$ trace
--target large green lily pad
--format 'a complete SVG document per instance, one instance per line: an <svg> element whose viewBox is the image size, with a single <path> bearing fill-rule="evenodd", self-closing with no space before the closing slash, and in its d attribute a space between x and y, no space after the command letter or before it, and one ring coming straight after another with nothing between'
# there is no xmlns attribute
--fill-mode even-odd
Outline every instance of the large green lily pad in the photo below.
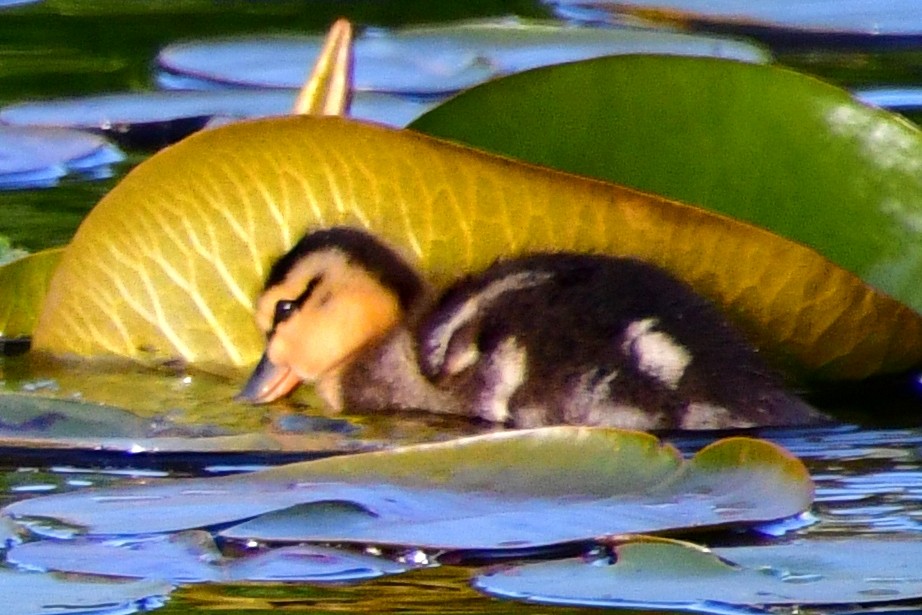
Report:
<svg viewBox="0 0 922 615"><path fill-rule="evenodd" d="M674 448L647 434L606 429L559 427L497 434L289 465L250 474L219 478L170 481L118 489L86 490L17 502L3 510L7 515L49 517L82 527L88 535L149 534L240 523L221 532L222 537L277 542L346 542L420 546L443 549L518 549L593 539L601 535L697 528L760 522L797 515L811 504L814 486L801 462L768 442L743 438L720 440L683 464Z"/></svg>
<svg viewBox="0 0 922 615"><path fill-rule="evenodd" d="M922 287L916 282L922 275L922 131L897 115L856 102L846 91L783 68L700 58L633 56L601 59L521 73L471 89L423 116L411 125L414 129L513 157L650 191L758 224L811 247L880 290L918 310L922 310ZM805 275L793 263L777 263L774 276ZM805 308L823 295L819 288L803 297Z"/></svg>

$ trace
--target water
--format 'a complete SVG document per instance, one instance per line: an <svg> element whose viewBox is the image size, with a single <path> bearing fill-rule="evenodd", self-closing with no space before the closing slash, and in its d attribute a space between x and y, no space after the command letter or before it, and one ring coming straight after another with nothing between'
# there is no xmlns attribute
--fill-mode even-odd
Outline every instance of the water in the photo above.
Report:
<svg viewBox="0 0 922 615"><path fill-rule="evenodd" d="M342 12L361 22L389 25L516 12L525 16L547 16L551 11L538 2L394 3L364 2L338 3L287 1L253 3L204 0L134 2L129 10L121 0L48 2L0 13L0 104L82 94L132 91L151 87L150 62L160 47L175 40L240 33L299 33L321 31ZM816 523L795 532L802 535L854 536L919 532L922 524L922 428L838 428L763 432L763 436L782 444L805 461L817 485ZM588 611L504 602L482 596L467 586L472 566L445 566L354 585L212 584L186 587L174 594L158 614L244 612L251 614L287 611L319 613L564 613ZM80 452L0 449L0 505L47 493L149 480L153 477L198 475L243 470L291 460L291 456L264 455L245 459L227 455L137 458ZM149 155L145 152L129 151L127 160L115 167L116 178L100 181L67 180L53 190L0 192L0 235L11 238L13 245L33 250L65 243L88 210L126 171ZM919 62L919 52L904 51L842 54L827 51L782 53L781 60L847 84L881 84L910 81ZM467 431L440 423L396 422L366 424L361 437L393 441L412 441ZM901 412L890 411L884 424L918 424L917 405L903 404ZM0 359L0 380L28 380L11 359ZM689 454L704 444L704 437L687 437L674 442ZM869 406L890 406L885 400L858 405L858 414L867 414ZM258 417L267 421L295 421L289 417Z"/></svg>

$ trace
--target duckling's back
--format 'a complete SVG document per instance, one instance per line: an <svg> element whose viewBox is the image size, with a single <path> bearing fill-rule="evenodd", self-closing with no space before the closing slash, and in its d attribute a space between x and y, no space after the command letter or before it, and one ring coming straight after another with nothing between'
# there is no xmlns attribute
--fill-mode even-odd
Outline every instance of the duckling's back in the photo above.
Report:
<svg viewBox="0 0 922 615"><path fill-rule="evenodd" d="M562 423L607 425L639 429L715 429L769 425L809 424L825 421L825 417L785 390L781 382L711 303L659 268L640 261L596 255L556 253L532 255L498 263L482 273L463 280L452 287L418 325L420 364L424 374L439 387L452 391L473 416L522 427Z"/></svg>

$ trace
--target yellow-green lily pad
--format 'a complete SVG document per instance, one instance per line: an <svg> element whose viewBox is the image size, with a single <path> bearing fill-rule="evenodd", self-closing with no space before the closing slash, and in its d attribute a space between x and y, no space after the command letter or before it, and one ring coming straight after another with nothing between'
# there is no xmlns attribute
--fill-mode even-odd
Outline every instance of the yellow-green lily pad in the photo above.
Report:
<svg viewBox="0 0 922 615"><path fill-rule="evenodd" d="M393 244L438 284L446 284L465 271L481 269L499 257L540 250L578 250L637 256L665 267L717 303L762 347L816 376L853 378L912 367L922 360L922 321L917 313L873 289L808 248L746 223L626 188L510 161L414 134L337 118L294 117L246 122L198 134L142 163L111 191L85 219L57 268L34 338L35 348L59 354L124 357L151 362L178 359L201 365L246 365L255 362L263 349L264 337L252 321L253 303L271 263L308 229L344 223L368 228Z"/></svg>
<svg viewBox="0 0 922 615"><path fill-rule="evenodd" d="M31 335L38 317L51 278L63 252L62 248L46 250L17 259L0 267L0 338L15 338Z"/></svg>

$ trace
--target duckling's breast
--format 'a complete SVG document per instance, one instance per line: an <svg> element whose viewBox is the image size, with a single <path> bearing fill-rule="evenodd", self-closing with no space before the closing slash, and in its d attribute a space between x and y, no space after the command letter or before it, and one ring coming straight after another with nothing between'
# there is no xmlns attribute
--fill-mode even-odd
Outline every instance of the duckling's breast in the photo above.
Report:
<svg viewBox="0 0 922 615"><path fill-rule="evenodd" d="M437 386L420 372L415 340L409 330L400 325L379 343L364 350L341 374L339 385L343 406L351 411L362 412L373 412L390 409L405 410L422 410L436 413L466 415L468 411L463 399L448 388Z"/></svg>

